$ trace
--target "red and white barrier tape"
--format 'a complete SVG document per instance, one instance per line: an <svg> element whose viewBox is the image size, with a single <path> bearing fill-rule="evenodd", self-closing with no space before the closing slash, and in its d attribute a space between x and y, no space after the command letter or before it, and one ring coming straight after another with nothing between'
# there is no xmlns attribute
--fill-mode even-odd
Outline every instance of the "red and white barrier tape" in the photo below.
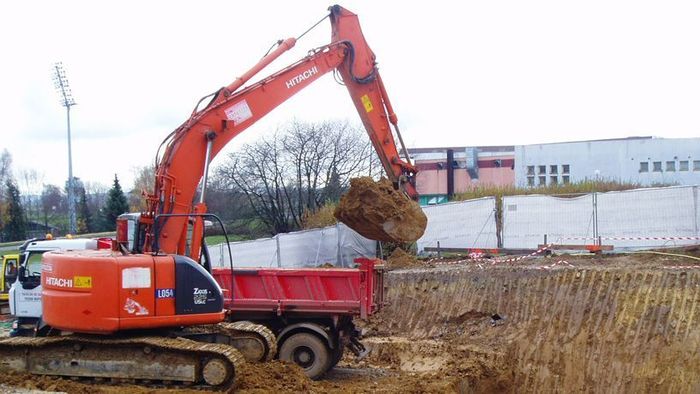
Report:
<svg viewBox="0 0 700 394"><path fill-rule="evenodd" d="M607 237L601 236L600 239L603 240L657 240L665 241L672 240L700 240L700 237L692 236L675 236L667 237L669 236L659 237L625 237L615 236ZM595 240L595 237L559 237L558 240Z"/></svg>
<svg viewBox="0 0 700 394"><path fill-rule="evenodd" d="M503 263L510 263L519 261L528 258L533 257L549 249L552 244L547 244L534 252L527 255L519 256L511 258L505 259L476 258L472 258L453 261L448 261L444 262L440 261L433 263L436 265L452 265L477 262L475 263L487 263L493 265ZM427 261L430 263L437 259L432 259ZM478 255L477 253L472 255Z"/></svg>
<svg viewBox="0 0 700 394"><path fill-rule="evenodd" d="M493 265L505 263L511 263L534 257L539 254L544 252L550 248L553 244L548 244L528 255L519 256L507 259L472 258L456 260L457 261L435 261L438 259L431 259L426 262L432 263L437 266L450 265L455 265L471 263L476 263L477 268L484 269L484 265ZM559 265L563 265L569 267L576 267L566 260L560 260L554 263L542 266L524 266L521 268L532 269L541 269L543 270L552 269ZM659 268L670 269L700 269L700 265L679 265L675 266L662 266ZM483 254L474 253L469 256L483 256Z"/></svg>

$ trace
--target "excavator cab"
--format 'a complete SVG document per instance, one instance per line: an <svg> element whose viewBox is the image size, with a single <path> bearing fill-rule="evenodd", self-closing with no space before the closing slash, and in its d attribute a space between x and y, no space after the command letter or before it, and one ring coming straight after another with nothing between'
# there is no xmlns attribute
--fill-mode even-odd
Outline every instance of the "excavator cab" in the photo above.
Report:
<svg viewBox="0 0 700 394"><path fill-rule="evenodd" d="M9 254L2 257L2 267L1 267L2 276L0 276L0 300L4 301L8 301L8 296L9 290L11 286L15 281L17 277L20 255L16 254Z"/></svg>

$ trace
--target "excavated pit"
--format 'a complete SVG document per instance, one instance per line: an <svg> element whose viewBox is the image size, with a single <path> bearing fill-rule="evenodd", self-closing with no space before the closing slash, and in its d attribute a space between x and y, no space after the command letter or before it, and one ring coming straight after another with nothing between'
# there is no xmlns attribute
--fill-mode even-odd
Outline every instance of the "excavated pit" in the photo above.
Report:
<svg viewBox="0 0 700 394"><path fill-rule="evenodd" d="M389 368L403 374L422 374L426 383L438 378L450 383L445 392L653 392L700 393L700 267L684 262L634 256L620 256L601 259L567 258L567 263L551 267L552 259L540 259L537 263L513 266L492 266L488 264L450 265L429 269L410 269L391 271L386 278L388 306L365 327L371 335L364 341L374 349L366 362L376 367Z"/></svg>
<svg viewBox="0 0 700 394"><path fill-rule="evenodd" d="M370 239L387 242L410 243L415 241L423 235L427 224L427 218L418 204L408 198L401 192L394 189L392 182L385 178L377 182L369 177L351 178L351 186L348 192L344 194L334 212L336 218L363 236Z"/></svg>

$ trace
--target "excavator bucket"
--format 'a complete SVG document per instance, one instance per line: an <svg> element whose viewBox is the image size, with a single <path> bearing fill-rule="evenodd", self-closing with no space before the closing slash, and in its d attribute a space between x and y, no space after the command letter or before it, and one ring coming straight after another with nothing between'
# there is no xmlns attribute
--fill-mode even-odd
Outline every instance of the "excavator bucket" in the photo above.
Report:
<svg viewBox="0 0 700 394"><path fill-rule="evenodd" d="M341 199L334 213L336 218L363 236L370 239L389 242L411 243L420 238L424 233L427 223L427 218L418 204L401 191L395 189L391 181L385 178L377 182L369 177L351 178L351 186L349 190Z"/></svg>

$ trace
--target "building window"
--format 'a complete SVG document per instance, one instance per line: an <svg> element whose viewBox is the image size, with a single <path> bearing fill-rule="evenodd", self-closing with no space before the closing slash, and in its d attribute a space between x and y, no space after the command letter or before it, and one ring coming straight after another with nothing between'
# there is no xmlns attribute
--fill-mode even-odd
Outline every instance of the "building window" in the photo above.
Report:
<svg viewBox="0 0 700 394"><path fill-rule="evenodd" d="M558 182L558 178L555 174L554 176L550 176L550 184L552 185L556 185Z"/></svg>
<svg viewBox="0 0 700 394"><path fill-rule="evenodd" d="M666 161L666 171L671 172L675 172L675 161Z"/></svg>
<svg viewBox="0 0 700 394"><path fill-rule="evenodd" d="M653 171L656 172L662 172L662 162L660 161L656 161L654 162L653 163Z"/></svg>
<svg viewBox="0 0 700 394"><path fill-rule="evenodd" d="M538 168L538 174L546 174L546 166L544 165L539 165Z"/></svg>
<svg viewBox="0 0 700 394"><path fill-rule="evenodd" d="M564 184L568 184L570 183L570 179L568 175L563 175L562 178L562 183Z"/></svg>
<svg viewBox="0 0 700 394"><path fill-rule="evenodd" d="M533 166L527 166L527 175L535 175L535 167Z"/></svg>
<svg viewBox="0 0 700 394"><path fill-rule="evenodd" d="M693 171L700 171L700 160L694 160L693 163Z"/></svg>
<svg viewBox="0 0 700 394"><path fill-rule="evenodd" d="M686 159L685 161L680 161L679 164L679 171L689 171L689 163Z"/></svg>
<svg viewBox="0 0 700 394"><path fill-rule="evenodd" d="M640 165L639 171L640 173L644 173L649 172L649 163L645 161L646 162L641 162L639 163Z"/></svg>
<svg viewBox="0 0 700 394"><path fill-rule="evenodd" d="M541 186L545 186L546 184L546 176L539 176L539 185Z"/></svg>
<svg viewBox="0 0 700 394"><path fill-rule="evenodd" d="M527 178L527 182L528 186L532 187L532 185L533 187L535 183L534 180L534 176L528 176Z"/></svg>
<svg viewBox="0 0 700 394"><path fill-rule="evenodd" d="M550 165L550 174L557 174L558 172L558 166L556 165Z"/></svg>
<svg viewBox="0 0 700 394"><path fill-rule="evenodd" d="M565 174L569 174L570 172L570 165L566 164L562 165L562 173Z"/></svg>

